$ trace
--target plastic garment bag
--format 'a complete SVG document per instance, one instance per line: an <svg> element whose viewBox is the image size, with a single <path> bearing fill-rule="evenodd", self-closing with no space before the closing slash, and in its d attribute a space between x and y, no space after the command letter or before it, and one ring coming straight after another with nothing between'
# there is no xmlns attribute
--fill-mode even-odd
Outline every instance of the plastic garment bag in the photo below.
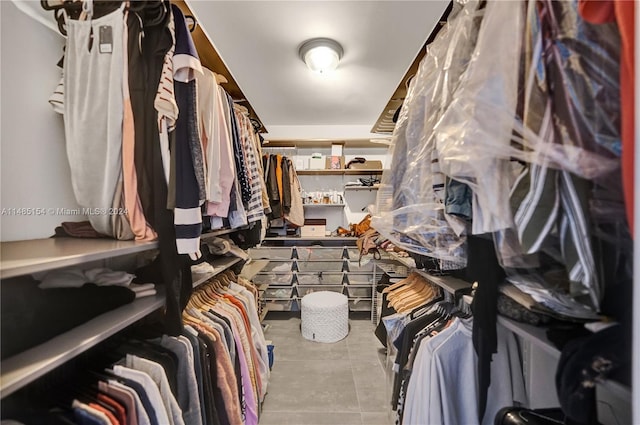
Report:
<svg viewBox="0 0 640 425"><path fill-rule="evenodd" d="M538 82L526 86L523 123L530 131L568 152L578 150L587 153L558 171L549 157L546 162L529 164L519 178L511 193L515 225L523 250L530 253L548 249L551 243L558 246L572 286L571 295L588 294L592 305L598 310L604 291L596 269L595 253L592 244L592 215L599 221L597 206L611 204L604 199L602 190L593 191L593 181L585 178L578 170L593 172L594 168L588 165L596 156L601 158L599 165L619 167L619 161L615 154L619 141L619 101L617 97L617 70L613 61L617 54L612 44L618 38L611 26L594 26L586 23L578 16L576 2L556 2L545 0L530 4L527 17L527 60L532 64L526 68L525 80ZM616 173L599 173L591 178L606 186ZM596 207L592 211L589 204Z"/></svg>
<svg viewBox="0 0 640 425"><path fill-rule="evenodd" d="M440 259L442 268L463 268L466 261L464 232L465 224L455 217L446 214L444 191L446 176L440 172L433 134L433 127L450 102L460 74L464 71L475 40L478 26L483 12L477 10L478 1L455 3L448 22L430 46L412 82L398 119L392 140L390 173L384 173L378 193L376 213L373 218L372 225L395 244L407 250Z"/></svg>
<svg viewBox="0 0 640 425"><path fill-rule="evenodd" d="M437 150L442 171L449 176L470 185L474 192L472 233L477 234L496 231L510 227L511 219L508 197L510 180L508 158L499 153L511 150L510 143L515 120L518 95L518 78L521 50L521 37L524 32L524 2L516 1L502 2L492 1L487 3L477 42L469 63L453 96L453 100L433 130L437 141Z"/></svg>

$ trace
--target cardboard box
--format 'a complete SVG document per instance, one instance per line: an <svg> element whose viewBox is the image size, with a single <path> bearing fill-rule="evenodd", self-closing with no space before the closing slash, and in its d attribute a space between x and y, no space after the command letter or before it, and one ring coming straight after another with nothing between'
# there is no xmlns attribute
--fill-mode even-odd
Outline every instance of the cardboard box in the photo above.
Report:
<svg viewBox="0 0 640 425"><path fill-rule="evenodd" d="M300 229L300 233L301 237L325 237L326 227L326 219L305 219L304 224Z"/></svg>
<svg viewBox="0 0 640 425"><path fill-rule="evenodd" d="M378 160L368 160L363 163L355 163L351 164L350 169L360 169L365 170L376 169L382 169L382 161Z"/></svg>

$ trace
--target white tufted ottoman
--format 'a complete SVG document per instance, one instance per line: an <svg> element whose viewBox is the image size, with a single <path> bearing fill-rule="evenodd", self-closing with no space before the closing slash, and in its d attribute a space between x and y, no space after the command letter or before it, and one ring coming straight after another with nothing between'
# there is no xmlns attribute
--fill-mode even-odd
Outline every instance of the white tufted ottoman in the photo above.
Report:
<svg viewBox="0 0 640 425"><path fill-rule="evenodd" d="M348 300L347 296L336 292L326 291L321 291L308 294L303 297L301 303L301 325L302 335L305 339L320 342L330 343L339 341L347 336L348 332Z"/></svg>

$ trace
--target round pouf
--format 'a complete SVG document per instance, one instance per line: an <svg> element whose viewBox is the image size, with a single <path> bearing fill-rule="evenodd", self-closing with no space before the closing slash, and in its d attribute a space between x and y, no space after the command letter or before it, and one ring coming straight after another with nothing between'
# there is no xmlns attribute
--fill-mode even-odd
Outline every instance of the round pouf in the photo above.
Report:
<svg viewBox="0 0 640 425"><path fill-rule="evenodd" d="M301 303L301 325L302 335L305 339L313 341L329 343L336 342L346 337L348 333L348 297L339 293L328 291L321 291L308 294L303 297Z"/></svg>

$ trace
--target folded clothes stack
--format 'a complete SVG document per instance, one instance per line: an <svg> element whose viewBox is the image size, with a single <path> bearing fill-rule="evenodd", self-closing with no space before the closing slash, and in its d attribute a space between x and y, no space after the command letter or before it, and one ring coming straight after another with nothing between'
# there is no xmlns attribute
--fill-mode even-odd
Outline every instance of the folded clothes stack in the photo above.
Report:
<svg viewBox="0 0 640 425"><path fill-rule="evenodd" d="M76 269L71 269L55 270L45 275L38 284L38 288L43 289L66 288L78 288L82 287L86 284L91 283L97 286L118 286L127 288L135 293L136 298L140 298L148 296L152 296L156 294L155 284L151 283L133 283L133 279L137 276L123 271L116 271L106 268L94 268L86 270Z"/></svg>

